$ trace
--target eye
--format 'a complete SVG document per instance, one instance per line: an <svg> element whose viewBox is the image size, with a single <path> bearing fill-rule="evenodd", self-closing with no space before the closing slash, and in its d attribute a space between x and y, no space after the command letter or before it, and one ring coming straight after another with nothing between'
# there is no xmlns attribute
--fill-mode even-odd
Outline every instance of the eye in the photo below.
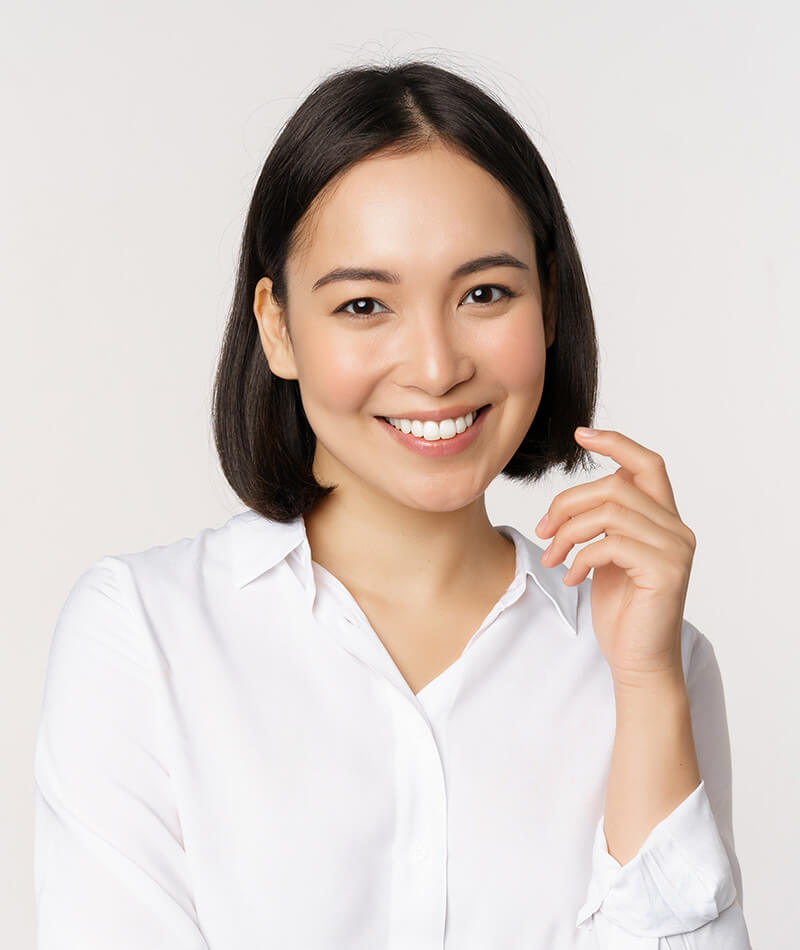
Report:
<svg viewBox="0 0 800 950"><path fill-rule="evenodd" d="M356 317L367 318L378 314L375 312L365 312L363 309L354 311L346 309L352 305L361 306L379 303L374 298L368 297L361 297L349 301L339 307L335 312L343 312L348 313ZM510 299L517 295L504 285L490 285L479 285L471 290L467 295L469 296L477 291L484 293L487 289L491 290L496 289L500 291L500 296L493 300L478 300L477 303L481 305L486 305L496 303L503 299Z"/></svg>
<svg viewBox="0 0 800 950"><path fill-rule="evenodd" d="M377 314L374 313L366 312L355 312L345 309L353 304L359 305L367 305L371 303L377 303L376 299L369 297L361 297L350 301L338 308L335 312L345 312L357 317L369 317Z"/></svg>
<svg viewBox="0 0 800 950"><path fill-rule="evenodd" d="M509 299L517 295L510 290L510 289L502 285L490 285L480 285L472 289L466 296L469 296L477 291L485 292L488 289L496 289L500 291L501 295L500 297L494 300L478 300L478 304L490 304L498 302L502 299Z"/></svg>

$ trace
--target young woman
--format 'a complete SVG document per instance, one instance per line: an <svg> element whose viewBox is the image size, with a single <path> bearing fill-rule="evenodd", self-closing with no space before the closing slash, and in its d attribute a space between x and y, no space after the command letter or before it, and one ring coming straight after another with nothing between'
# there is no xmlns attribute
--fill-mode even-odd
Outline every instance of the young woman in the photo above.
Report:
<svg viewBox="0 0 800 950"><path fill-rule="evenodd" d="M597 350L590 300L570 226L553 180L527 134L499 103L473 83L437 66L416 62L388 67L359 67L325 78L284 127L262 169L246 222L234 300L214 386L214 433L223 471L246 510L190 539L97 560L77 579L54 631L36 755L36 888L40 948L199 950L568 950L572 948L742 950L749 948L732 827L730 754L722 685L711 642L682 616L696 538L678 513L663 457L621 432L578 428L593 419L597 382ZM515 527L489 523L483 496L498 474L530 483L555 466L592 468L591 451L617 462L615 473L559 492L537 528L547 553ZM574 545L599 537L579 551L569 572L563 563Z"/></svg>

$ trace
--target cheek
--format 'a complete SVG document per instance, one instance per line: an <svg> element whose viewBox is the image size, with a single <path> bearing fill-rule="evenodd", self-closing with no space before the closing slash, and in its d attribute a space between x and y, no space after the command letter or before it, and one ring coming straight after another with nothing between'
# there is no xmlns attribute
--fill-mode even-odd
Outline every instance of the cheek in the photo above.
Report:
<svg viewBox="0 0 800 950"><path fill-rule="evenodd" d="M536 314L507 327L509 332L488 334L482 344L481 350L486 367L507 392L526 395L535 390L539 390L543 383L546 354L546 350L543 329L537 322Z"/></svg>
<svg viewBox="0 0 800 950"><path fill-rule="evenodd" d="M365 353L363 345L358 345L357 334L333 333L319 335L315 338L304 341L302 367L298 367L300 377L303 381L304 399L309 399L322 412L329 411L333 413L357 411L369 398L375 382L375 360Z"/></svg>

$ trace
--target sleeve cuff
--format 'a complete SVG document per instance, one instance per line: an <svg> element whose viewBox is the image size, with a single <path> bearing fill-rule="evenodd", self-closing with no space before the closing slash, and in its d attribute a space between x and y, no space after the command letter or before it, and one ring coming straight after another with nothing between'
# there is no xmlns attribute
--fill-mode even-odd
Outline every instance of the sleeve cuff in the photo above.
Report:
<svg viewBox="0 0 800 950"><path fill-rule="evenodd" d="M598 911L609 921L630 934L643 937L663 937L692 931L717 918L736 898L736 890L727 853L719 833L702 779L699 786L672 812L653 828L635 856L624 867L609 853L604 831L604 815L598 821L592 850L592 870L586 901L577 914L577 927L585 926Z"/></svg>

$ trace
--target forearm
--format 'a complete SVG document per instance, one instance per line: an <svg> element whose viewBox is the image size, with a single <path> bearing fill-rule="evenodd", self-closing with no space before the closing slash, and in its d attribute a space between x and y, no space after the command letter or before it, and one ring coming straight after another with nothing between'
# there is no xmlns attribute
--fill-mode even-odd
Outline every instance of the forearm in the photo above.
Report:
<svg viewBox="0 0 800 950"><path fill-rule="evenodd" d="M614 682L616 706L616 731L607 787L604 817L604 830L610 854L623 865L633 858L653 828L676 808L701 782L691 724L689 700L681 670L672 673L647 676L639 682Z"/></svg>

